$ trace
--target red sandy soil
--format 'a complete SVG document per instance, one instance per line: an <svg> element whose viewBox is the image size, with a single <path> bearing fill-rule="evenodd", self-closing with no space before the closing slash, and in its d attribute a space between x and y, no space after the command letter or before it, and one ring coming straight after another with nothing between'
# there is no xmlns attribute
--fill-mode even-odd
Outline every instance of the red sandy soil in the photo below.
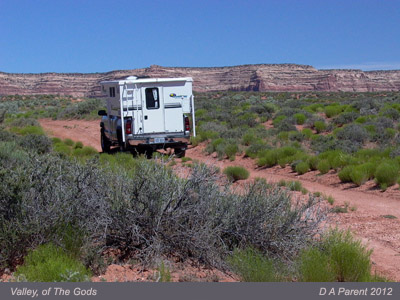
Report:
<svg viewBox="0 0 400 300"><path fill-rule="evenodd" d="M282 179L287 180L299 180L309 192L320 192L324 194L333 196L335 200L333 206L344 206L348 204L349 209L348 213L332 213L329 221L331 226L337 226L344 229L348 228L359 238L373 250L372 259L374 269L381 274L395 281L400 281L400 193L398 185L388 188L386 192L381 192L372 181L367 183L360 187L356 187L352 184L341 184L337 174L332 171L326 175L320 176L317 171L309 172L300 176L292 172L289 167L258 168L252 159L237 156L235 161L221 160L204 154L204 144L187 150L186 156L221 168L236 165L242 166L249 170L251 180L257 177L265 178L269 182L277 182ZM71 120L47 120L40 120L40 124L50 136L62 138L70 138L76 141L81 141L84 145L91 146L100 151L100 132L99 121ZM120 273L124 275L128 269L136 274L126 275L127 280L141 280L148 277L148 273L140 276L133 266L114 266L109 267L104 278L108 281L120 280L124 281L126 277L118 277ZM224 280L230 276L225 277L220 274L218 278ZM384 218L388 215L396 217L395 219ZM172 278L179 281L179 274ZM207 278L214 277L207 274ZM109 271L112 275L108 276Z"/></svg>

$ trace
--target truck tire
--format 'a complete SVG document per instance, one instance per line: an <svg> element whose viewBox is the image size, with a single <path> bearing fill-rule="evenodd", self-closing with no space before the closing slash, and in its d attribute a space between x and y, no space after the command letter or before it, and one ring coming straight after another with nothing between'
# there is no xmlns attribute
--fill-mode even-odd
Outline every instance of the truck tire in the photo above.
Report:
<svg viewBox="0 0 400 300"><path fill-rule="evenodd" d="M108 153L110 152L110 148L111 144L109 140L105 135L104 128L102 128L101 131L101 144L102 152L104 153Z"/></svg>
<svg viewBox="0 0 400 300"><path fill-rule="evenodd" d="M178 158L180 158L185 157L186 149L182 148L175 148L174 151L175 156Z"/></svg>

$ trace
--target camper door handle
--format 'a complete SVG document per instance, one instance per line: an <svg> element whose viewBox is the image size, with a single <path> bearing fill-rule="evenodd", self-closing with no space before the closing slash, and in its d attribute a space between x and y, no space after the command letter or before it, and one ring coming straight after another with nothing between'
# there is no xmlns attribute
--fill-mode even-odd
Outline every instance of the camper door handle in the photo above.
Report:
<svg viewBox="0 0 400 300"><path fill-rule="evenodd" d="M146 116L145 114L144 119L147 120L148 118L147 114Z"/></svg>

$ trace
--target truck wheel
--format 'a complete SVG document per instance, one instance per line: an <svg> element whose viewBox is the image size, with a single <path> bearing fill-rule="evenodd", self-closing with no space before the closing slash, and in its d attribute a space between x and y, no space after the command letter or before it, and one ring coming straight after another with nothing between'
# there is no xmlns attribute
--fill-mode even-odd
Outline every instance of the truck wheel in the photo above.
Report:
<svg viewBox="0 0 400 300"><path fill-rule="evenodd" d="M185 156L186 149L182 148L175 148L174 151L175 156L178 158L186 157Z"/></svg>
<svg viewBox="0 0 400 300"><path fill-rule="evenodd" d="M111 144L108 138L105 135L103 127L101 130L101 144L102 152L104 153L108 153L110 152L110 148Z"/></svg>

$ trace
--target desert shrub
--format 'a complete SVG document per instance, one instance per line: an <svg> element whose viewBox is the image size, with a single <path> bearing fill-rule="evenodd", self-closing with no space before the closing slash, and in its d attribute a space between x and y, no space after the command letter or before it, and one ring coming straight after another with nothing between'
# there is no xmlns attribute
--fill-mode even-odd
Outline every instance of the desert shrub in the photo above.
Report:
<svg viewBox="0 0 400 300"><path fill-rule="evenodd" d="M368 134L366 130L360 125L356 124L350 124L345 127L344 130L339 131L336 135L339 140L343 140L350 141L354 143L358 143L361 144L365 142L368 138Z"/></svg>
<svg viewBox="0 0 400 300"><path fill-rule="evenodd" d="M90 146L85 146L81 149L82 151L82 155L85 156L89 156L93 155L98 154L98 151L94 148ZM77 150L79 149L81 148L77 148Z"/></svg>
<svg viewBox="0 0 400 300"><path fill-rule="evenodd" d="M348 182L352 182L351 175L351 174L353 170L354 166L347 166L343 168L338 174L339 179L344 183Z"/></svg>
<svg viewBox="0 0 400 300"><path fill-rule="evenodd" d="M370 258L372 251L363 246L359 240L355 240L349 231L340 231L336 229L327 233L318 245L302 252L300 256L300 277L302 281L336 281L343 282L347 281L354 282L362 282L371 280L371 263Z"/></svg>
<svg viewBox="0 0 400 300"><path fill-rule="evenodd" d="M115 155L104 155L80 163L71 158L67 160L51 154L38 155L34 153L25 154L10 150L16 147L3 142L0 146L0 245L0 265L11 265L25 255L28 246L34 248L41 244L55 242L66 249L64 240L66 223L81 233L82 255L89 266L97 265L95 258L106 249L115 249L116 260L133 256L143 262L149 262L155 257L172 254L180 259L193 258L213 266L226 266L225 258L233 249L251 246L263 253L275 258L291 259L313 239L326 215L319 203L319 199L311 197L308 202L293 203L291 195L261 181L252 182L244 186L240 193L233 193L228 183L224 189L218 183L222 179L217 171L200 164L194 164L189 177L185 179L180 178L170 169L161 163L140 158L133 160L134 168L110 168L117 160Z"/></svg>
<svg viewBox="0 0 400 300"><path fill-rule="evenodd" d="M60 138L54 137L52 138L51 139L52 143L55 144L62 143L62 140Z"/></svg>
<svg viewBox="0 0 400 300"><path fill-rule="evenodd" d="M276 165L278 160L278 151L276 150L269 150L265 153L258 159L257 164L258 166L263 167L271 167Z"/></svg>
<svg viewBox="0 0 400 300"><path fill-rule="evenodd" d="M0 109L0 123L1 125L4 121L6 113L6 110L4 109Z"/></svg>
<svg viewBox="0 0 400 300"><path fill-rule="evenodd" d="M359 166L354 166L350 174L351 181L357 185L360 186L366 182L369 178L369 172L368 167L367 167L364 165L357 165Z"/></svg>
<svg viewBox="0 0 400 300"><path fill-rule="evenodd" d="M71 147L73 147L75 143L74 142L72 139L67 138L63 140L63 143L68 146Z"/></svg>
<svg viewBox="0 0 400 300"><path fill-rule="evenodd" d="M283 132L279 132L277 135L277 138L282 141L288 141L289 137L289 132L285 131L281 131Z"/></svg>
<svg viewBox="0 0 400 300"><path fill-rule="evenodd" d="M290 141L295 141L302 142L304 138L304 136L302 132L296 131L293 131L289 132L289 133L288 137Z"/></svg>
<svg viewBox="0 0 400 300"><path fill-rule="evenodd" d="M314 127L318 134L319 133L320 133L326 130L326 126L325 122L321 121L315 121L313 125L314 125Z"/></svg>
<svg viewBox="0 0 400 300"><path fill-rule="evenodd" d="M0 142L8 142L17 140L18 138L15 134L10 132L6 130L2 130L0 127Z"/></svg>
<svg viewBox="0 0 400 300"><path fill-rule="evenodd" d="M57 119L81 119L90 116L97 117L97 111L105 108L105 103L104 99L86 99L86 100L79 102L74 103L68 106L57 114Z"/></svg>
<svg viewBox="0 0 400 300"><path fill-rule="evenodd" d="M225 155L230 159L228 160L234 161L235 159L236 153L240 152L239 151L239 148L237 144L232 142L225 146L224 151Z"/></svg>
<svg viewBox="0 0 400 300"><path fill-rule="evenodd" d="M90 281L91 274L89 270L87 270L83 264L69 255L62 249L51 244L43 245L32 251L31 250L24 259L24 264L18 267L15 276L25 279L31 282L75 282Z"/></svg>
<svg viewBox="0 0 400 300"><path fill-rule="evenodd" d="M311 247L303 251L300 255L299 263L300 281L307 282L332 282L336 281L336 277L330 263L329 259L326 254L316 247Z"/></svg>
<svg viewBox="0 0 400 300"><path fill-rule="evenodd" d="M192 136L191 135L190 140L191 146L192 144L195 148L202 140L201 141L202 137L198 135L194 136L196 137Z"/></svg>
<svg viewBox="0 0 400 300"><path fill-rule="evenodd" d="M53 146L53 150L56 152L60 153L63 156L67 156L71 155L72 152L71 147L68 146L62 143L58 144L56 144Z"/></svg>
<svg viewBox="0 0 400 300"><path fill-rule="evenodd" d="M305 137L309 139L313 134L312 130L309 128L304 128L301 132Z"/></svg>
<svg viewBox="0 0 400 300"><path fill-rule="evenodd" d="M16 127L21 128L29 126L33 126L40 127L40 123L36 119L28 117L22 116L23 117L18 117L14 119L12 119L8 125L11 127Z"/></svg>
<svg viewBox="0 0 400 300"><path fill-rule="evenodd" d="M28 125L29 126L21 127L11 127L10 130L12 132L21 135L29 135L27 134L36 135L45 135L44 131L43 130L40 126Z"/></svg>
<svg viewBox="0 0 400 300"><path fill-rule="evenodd" d="M301 125L303 125L305 123L306 117L304 114L300 113L295 113L297 114L293 114L295 115L293 116L296 122L296 124Z"/></svg>
<svg viewBox="0 0 400 300"><path fill-rule="evenodd" d="M256 158L258 153L261 151L266 149L267 147L263 141L261 140L259 140L253 144L250 145L245 151L245 156L247 157Z"/></svg>
<svg viewBox="0 0 400 300"><path fill-rule="evenodd" d="M277 127L283 120L287 118L286 116L282 115L278 116L273 120L273 123L274 127Z"/></svg>
<svg viewBox="0 0 400 300"><path fill-rule="evenodd" d="M383 162L383 163L379 165L376 169L375 174L375 178L376 182L380 185L381 189L385 190L388 187L395 184L399 175L399 168L397 164L395 163Z"/></svg>
<svg viewBox="0 0 400 300"><path fill-rule="evenodd" d="M307 173L310 169L310 167L308 163L306 162L301 162L297 164L295 168L296 172L300 175Z"/></svg>
<svg viewBox="0 0 400 300"><path fill-rule="evenodd" d="M318 156L310 156L307 161L309 165L311 170L317 170L318 166L319 160Z"/></svg>
<svg viewBox="0 0 400 300"><path fill-rule="evenodd" d="M304 228L304 214L297 208L287 206L290 202L290 196L266 186L263 182L259 181L249 184L242 195L232 194L226 190L221 190L216 181L215 177L206 166L195 165L189 179L184 182L175 176L170 175L166 178L161 174L168 172L158 166L140 163L135 174L134 181L129 183L140 197L135 198L135 202L118 199L113 221L109 228L111 234L108 239L112 245L115 241L119 246L123 240L124 249L129 249L136 252L139 258L145 258L155 252L172 253L182 258L189 257L201 257L204 262L214 265L220 265L225 252L236 247L254 246L262 252L282 257L290 257L306 244L308 239L304 237L300 240L296 237ZM288 229L293 225L298 226L295 233ZM307 223L308 229L311 224L317 224L315 220ZM279 224L272 224L272 220L276 220ZM184 228L178 224L185 224ZM154 186L160 187L154 190ZM160 218L164 221L159 223Z"/></svg>
<svg viewBox="0 0 400 300"><path fill-rule="evenodd" d="M244 282L276 282L281 281L281 277L275 265L275 262L256 250L251 248L248 248L243 250L235 249L232 255L228 259L228 263L231 267L234 272L239 275Z"/></svg>
<svg viewBox="0 0 400 300"><path fill-rule="evenodd" d="M16 152L0 161L0 223L4 226L0 227L0 265L6 264L10 265L25 254L27 247L35 247L42 243L55 241L59 242L64 234L58 229L69 223L75 228L79 228L89 236L106 225L105 210L106 204L100 199L104 199L105 178L101 179L102 173L93 165L82 165L69 161L65 161L49 154L39 156L32 153L21 160L14 159ZM2 171L7 167L7 173Z"/></svg>
<svg viewBox="0 0 400 300"><path fill-rule="evenodd" d="M330 106L326 106L324 110L327 117L327 118L331 118L339 114L343 111L343 107L339 105L328 105Z"/></svg>
<svg viewBox="0 0 400 300"><path fill-rule="evenodd" d="M328 173L331 167L329 161L327 159L323 159L318 162L317 167L318 171L322 174L324 174Z"/></svg>
<svg viewBox="0 0 400 300"><path fill-rule="evenodd" d="M339 115L333 120L333 123L340 126L350 123L351 123L357 119L359 115L358 113L354 112L344 112Z"/></svg>
<svg viewBox="0 0 400 300"><path fill-rule="evenodd" d="M312 104L308 106L304 107L305 110L311 113L314 113L323 109L324 105L319 103L316 103Z"/></svg>
<svg viewBox="0 0 400 300"><path fill-rule="evenodd" d="M386 108L381 114L386 117L390 119L395 120L395 121L400 119L400 113L397 109L391 108Z"/></svg>
<svg viewBox="0 0 400 300"><path fill-rule="evenodd" d="M368 117L366 116L362 116L358 117L355 121L355 123L363 124L367 122L368 121Z"/></svg>
<svg viewBox="0 0 400 300"><path fill-rule="evenodd" d="M274 125L275 128L280 132L284 131L287 132L292 131L296 131L296 127L293 124L294 120L291 118L283 118L285 119L281 120L277 126Z"/></svg>
<svg viewBox="0 0 400 300"><path fill-rule="evenodd" d="M257 139L256 135L252 132L249 131L245 133L242 138L242 144L248 146L252 144L257 141Z"/></svg>
<svg viewBox="0 0 400 300"><path fill-rule="evenodd" d="M290 182L286 182L285 186L289 188L289 190L294 191L300 191L304 188L303 187L300 181L288 181Z"/></svg>
<svg viewBox="0 0 400 300"><path fill-rule="evenodd" d="M28 134L28 135L23 136L18 139L18 144L23 148L30 151L34 151L37 153L41 154L50 152L52 149L52 143L50 139L46 136L44 135Z"/></svg>
<svg viewBox="0 0 400 300"><path fill-rule="evenodd" d="M282 158L292 156L296 154L299 150L294 147L290 146L287 146L280 148L276 150L278 158Z"/></svg>
<svg viewBox="0 0 400 300"><path fill-rule="evenodd" d="M333 156L328 157L329 163L330 161L331 168L335 169L337 172L337 170L342 168L349 164L349 162L351 158L351 156L340 151L339 151L332 155Z"/></svg>
<svg viewBox="0 0 400 300"><path fill-rule="evenodd" d="M245 168L238 166L229 166L231 167L226 167L223 172L227 176L229 180L233 181L244 180L248 178L249 177L249 173Z"/></svg>
<svg viewBox="0 0 400 300"><path fill-rule="evenodd" d="M83 143L79 141L78 140L75 144L74 148L77 149L82 149L83 147Z"/></svg>

